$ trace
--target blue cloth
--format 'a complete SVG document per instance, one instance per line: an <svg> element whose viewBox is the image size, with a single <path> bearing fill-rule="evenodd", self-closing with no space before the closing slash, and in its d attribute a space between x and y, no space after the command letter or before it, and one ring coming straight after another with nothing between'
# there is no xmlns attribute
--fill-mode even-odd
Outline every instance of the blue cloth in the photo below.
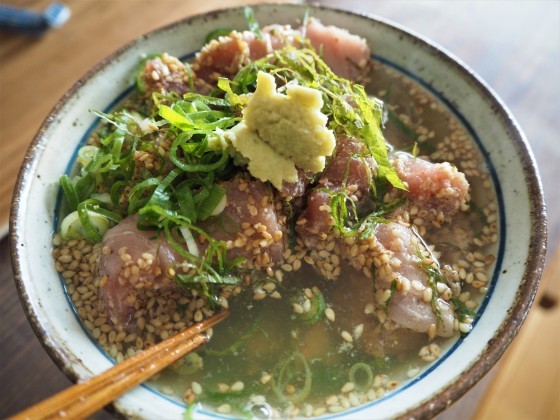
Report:
<svg viewBox="0 0 560 420"><path fill-rule="evenodd" d="M59 27L67 21L70 15L70 9L65 5L61 3L53 3L42 13L32 11L8 6L0 5L0 29L20 32L32 35L41 35L49 29Z"/></svg>

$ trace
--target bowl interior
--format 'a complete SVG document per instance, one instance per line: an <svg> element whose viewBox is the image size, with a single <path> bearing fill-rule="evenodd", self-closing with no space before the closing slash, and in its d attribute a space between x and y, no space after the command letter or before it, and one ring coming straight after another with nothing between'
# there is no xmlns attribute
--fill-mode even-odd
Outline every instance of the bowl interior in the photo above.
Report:
<svg viewBox="0 0 560 420"><path fill-rule="evenodd" d="M516 334L535 295L544 259L546 234L542 191L533 159L523 135L513 118L501 102L481 80L455 58L426 40L386 21L321 7L309 7L310 13L324 23L346 28L365 38L372 47L374 60L383 63L417 82L439 99L461 122L475 141L489 168L498 200L498 220L500 236L491 287L483 303L474 330L453 345L443 357L422 375L388 396L342 413L349 417L383 418L404 415L422 415L438 412L457 399L490 369ZM88 335L76 316L52 262L50 245L61 198L58 186L59 175L69 171L78 149L88 138L98 121L89 109L109 110L131 91L133 84L131 74L140 56L163 50L187 60L203 45L206 34L217 27L247 28L242 9L231 9L187 19L144 36L119 50L83 77L60 101L42 126L27 154L17 184L11 215L11 241L17 286L27 315L48 352L72 379L82 379L112 366L112 361ZM184 406L146 386L141 386L119 399L114 406L123 414L151 418L165 411L171 417L183 416ZM256 19L263 25L273 23L293 24L303 19L305 7L297 5L263 5L255 8Z"/></svg>

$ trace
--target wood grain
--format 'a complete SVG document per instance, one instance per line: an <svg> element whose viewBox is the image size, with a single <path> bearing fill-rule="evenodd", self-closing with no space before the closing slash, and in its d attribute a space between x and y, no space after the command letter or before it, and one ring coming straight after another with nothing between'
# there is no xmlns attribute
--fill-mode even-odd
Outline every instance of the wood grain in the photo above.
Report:
<svg viewBox="0 0 560 420"><path fill-rule="evenodd" d="M557 188L560 175L560 120L557 115L560 93L560 1L505 1L363 0L321 0L320 3L377 15L405 26L433 40L455 54L483 78L507 104L525 131L540 168L549 210L550 244L549 263L555 263L545 277L541 301L557 302L560 288L559 255L553 251L560 242L560 195ZM73 14L65 26L36 39L0 32L0 180L0 236L6 233L11 191L25 151L44 118L63 93L93 65L119 47L143 33L189 15L217 8L256 1L225 0L206 2L179 0L66 0ZM498 366L478 385L444 414L441 418L560 418L558 407L560 385L558 377L560 345L554 332L558 331L558 305L545 309L535 305L519 335ZM7 240L0 241L0 307L2 311L0 326L0 418L14 414L71 384L52 362L36 338L19 303L12 276ZM3 4L42 10L51 0L3 0ZM110 418L109 413L101 411L93 418ZM483 394L487 396L479 408L478 402Z"/></svg>

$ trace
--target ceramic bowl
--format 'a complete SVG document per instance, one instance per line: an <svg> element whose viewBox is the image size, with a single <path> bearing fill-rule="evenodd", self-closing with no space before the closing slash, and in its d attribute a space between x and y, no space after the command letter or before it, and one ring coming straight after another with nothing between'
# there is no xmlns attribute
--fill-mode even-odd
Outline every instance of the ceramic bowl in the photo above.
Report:
<svg viewBox="0 0 560 420"><path fill-rule="evenodd" d="M329 418L344 416L351 418L425 417L432 416L448 407L484 376L500 357L517 333L535 296L545 256L546 228L543 194L534 160L523 133L507 108L485 83L460 61L428 40L399 26L381 19L328 8L292 5L263 5L255 8L255 15L260 24L281 23L295 24L304 15L306 7L324 23L346 28L365 38L375 51L372 59L388 63L396 70L414 79L435 95L464 125L473 138L490 168L491 178L498 196L500 238L492 283L472 332L458 342L424 373L389 395ZM188 59L200 48L207 33L219 27L247 28L242 9L229 9L189 18L143 36L122 48L96 66L74 85L56 105L41 127L26 156L18 180L13 202L10 229L13 264L19 294L33 328L58 366L75 382L108 369L113 363L85 331L75 314L51 259L51 238L55 228L57 203L60 199L58 181L60 175L68 171L78 149L98 122L89 109L109 109L132 89L131 73L141 55L161 50ZM116 401L113 409L126 416L149 418L182 418L185 407L146 386L140 386ZM201 417L216 418L212 413L201 413Z"/></svg>

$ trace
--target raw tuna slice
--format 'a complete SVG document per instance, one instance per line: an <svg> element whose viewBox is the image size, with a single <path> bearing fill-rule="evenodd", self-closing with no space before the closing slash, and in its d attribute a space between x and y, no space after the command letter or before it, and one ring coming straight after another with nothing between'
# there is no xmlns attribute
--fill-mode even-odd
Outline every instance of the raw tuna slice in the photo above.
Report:
<svg viewBox="0 0 560 420"><path fill-rule="evenodd" d="M399 263L393 266L392 271L378 269L375 277L377 290L388 290L395 276L390 274L395 273L399 278L404 279L405 287L399 288L394 292L387 308L387 316L399 326L419 332L428 332L431 325L437 325L437 335L448 337L454 335L454 317L452 309L443 299L437 298L435 303L439 308L440 320L437 319L432 300L424 301L424 289L429 288L428 281L428 276L423 268L419 264L417 252L424 247L411 229L399 223L390 222L385 224L379 224L374 235L381 247L390 252ZM418 290L412 286L412 282L418 282L422 287Z"/></svg>
<svg viewBox="0 0 560 420"><path fill-rule="evenodd" d="M464 174L458 171L456 167L447 162L439 163L432 163L419 158L415 158L405 153L397 153L393 164L401 180L407 183L409 191L407 195L411 205L415 205L421 209L432 209L437 213L442 212L446 217L456 214L468 200L469 185Z"/></svg>
<svg viewBox="0 0 560 420"><path fill-rule="evenodd" d="M366 79L369 72L371 52L365 39L350 33L346 30L333 26L326 26L315 19L310 19L306 28L306 36L310 41L314 48L319 52L326 63L333 71L337 75L348 79L362 82Z"/></svg>
<svg viewBox="0 0 560 420"><path fill-rule="evenodd" d="M179 263L182 259L174 250L167 241L153 231L146 231L138 230L136 226L137 216L129 216L114 227L107 231L103 239L99 266L100 276L105 279L102 281L101 292L106 312L111 320L116 324L126 325L130 320L133 314L136 301L142 292L148 290L179 288L170 277L167 270L171 265Z"/></svg>

